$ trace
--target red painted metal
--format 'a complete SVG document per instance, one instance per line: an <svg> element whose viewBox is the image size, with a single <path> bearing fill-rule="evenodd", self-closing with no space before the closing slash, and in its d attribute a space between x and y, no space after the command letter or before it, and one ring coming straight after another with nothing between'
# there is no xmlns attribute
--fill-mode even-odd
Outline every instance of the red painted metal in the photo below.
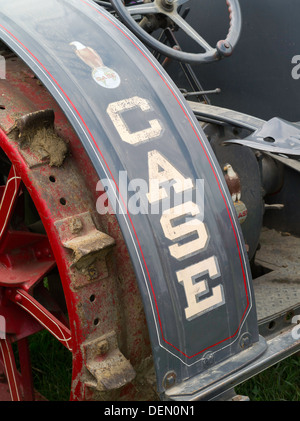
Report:
<svg viewBox="0 0 300 421"><path fill-rule="evenodd" d="M2 356L2 361L4 366L5 372L6 377L8 382L10 393L12 401L20 401L21 399L20 383L19 374L17 370L14 356L11 344L9 340L4 339L0 339L0 349Z"/></svg>
<svg viewBox="0 0 300 421"><path fill-rule="evenodd" d="M6 292L10 299L27 312L34 318L46 329L60 342L68 349L72 352L72 342L71 333L69 329L55 317L45 308L36 300L24 290L20 289L7 289Z"/></svg>
<svg viewBox="0 0 300 421"><path fill-rule="evenodd" d="M29 336L45 327L73 353L73 381L70 398L74 400L95 399L94 391L85 385L86 379L90 380L92 374L87 374L85 357L83 350L91 339L101 338L116 332L118 346L137 371L148 369L144 362L150 360L151 350L142 303L128 252L114 215L102 215L101 220L95 215L97 176L81 144L59 107L27 67L17 57L7 58L7 79L0 81L4 109L0 111L0 146L12 164L6 185L0 187L0 224L3 235L0 239L0 314L6 318L7 343L18 343L21 371L20 375L15 374L22 400L37 399L33 390L30 363L26 341ZM23 115L50 108L54 110L56 129L62 138L66 139L71 157L60 167L51 167L45 163L29 148L20 147L19 139L9 135L16 119ZM90 213L97 228L115 239L116 244L113 253L96 264L96 280L77 270L74 264L72 251L64 247L64 243L77 236L70 228L74 219L83 221L82 231L79 235L88 235L89 231L83 216ZM42 284L42 280L55 265L58 269L68 311L69 326L60 312L54 313L50 292L43 289L43 304L33 295ZM22 218L24 189L28 190L47 235L32 233L25 227L16 229L8 223L17 215ZM107 399L149 399L153 396L143 381L143 385L129 384L117 391L105 391ZM7 400L7 395L0 376L0 400ZM13 399L18 396L11 380ZM4 361L0 354L0 372ZM62 205L61 198L66 199L66 204Z"/></svg>
<svg viewBox="0 0 300 421"><path fill-rule="evenodd" d="M41 262L37 261L33 261L33 263L27 260L26 262L22 261L24 257L29 256L20 252L13 256L15 258L20 258L20 261L14 259L12 265L11 256L7 255L1 256L0 261L3 264L0 268L0 286L13 287L24 285L24 288L28 289L34 285L44 277L56 264L52 261Z"/></svg>
<svg viewBox="0 0 300 421"><path fill-rule="evenodd" d="M16 287L26 283L26 289L28 290L39 281L54 267L55 263L52 256L52 252L46 236L25 231L13 231L9 230L10 221L15 210L21 191L22 181L16 170L12 164L5 186L1 186L3 192L0 205L0 286L5 286Z"/></svg>
<svg viewBox="0 0 300 421"><path fill-rule="evenodd" d="M27 338L23 338L17 342L18 346L18 350L20 363L22 383L23 389L23 401L31 401L35 400L35 396L33 384L32 370L31 369L30 358L29 347Z"/></svg>
<svg viewBox="0 0 300 421"><path fill-rule="evenodd" d="M46 327L49 331L71 351L71 333L64 323L59 320L30 295L35 288L56 264L48 236L31 232L25 227L19 226L17 230L11 227L11 223L14 216L22 217L24 203L22 178L25 178L27 187L31 185L31 191L35 191L31 181L28 177L28 168L23 159L11 144L5 134L0 132L0 143L6 154L16 163L12 164L5 185L0 187L0 314L6 321L6 338L0 341L0 367L3 371L1 392L0 399L7 400L7 385L11 400L34 400L36 395L33 390L31 367L27 341L27 337ZM21 374L17 370L12 346L12 342L17 342L19 358L21 367ZM34 197L39 200L37 192Z"/></svg>
<svg viewBox="0 0 300 421"><path fill-rule="evenodd" d="M45 398L35 391L33 387L33 382L28 343L27 338L17 341L18 347L21 372L19 373L16 367L15 356L9 339L5 340L0 340L0 395L1 401L21 401L19 400L28 401L46 400Z"/></svg>
<svg viewBox="0 0 300 421"><path fill-rule="evenodd" d="M0 397L1 401L10 401L11 399L11 397L8 384L6 378L4 371L4 368L1 367L2 366L1 362L1 358L0 357Z"/></svg>
<svg viewBox="0 0 300 421"><path fill-rule="evenodd" d="M34 400L34 395L30 362L27 340L27 336L38 331L43 326L65 346L71 351L71 334L68 328L29 294L33 289L56 264L53 255L47 236L27 231L11 231L10 224L19 198L22 194L22 181L14 165L12 165L5 186L2 186L2 191L0 207L0 288L0 302L1 314L7 322L6 330L7 338L0 340L0 360L2 364L10 393L11 400L15 401L26 400ZM21 367L21 375L17 370L11 342L17 340Z"/></svg>
<svg viewBox="0 0 300 421"><path fill-rule="evenodd" d="M16 202L20 191L21 181L21 177L18 175L14 166L12 166L9 173L2 198L0 206L0 244L3 242L7 234L9 224L16 205Z"/></svg>
<svg viewBox="0 0 300 421"><path fill-rule="evenodd" d="M17 342L18 341L35 333L39 332L43 327L25 311L10 300L6 296L5 292L5 288L2 287L0 290L0 302L1 316L5 318L6 324L6 335L11 336L12 340Z"/></svg>
<svg viewBox="0 0 300 421"><path fill-rule="evenodd" d="M31 291L36 284L40 282L55 265L51 248L47 236L24 231L11 231L10 224L19 199L22 194L22 180L14 165L12 165L7 178L5 186L1 186L0 221L0 287L2 287L0 294L1 314L7 321L6 333L8 337L0 340L0 356L12 401L29 400L34 400L34 395L32 377L27 339L27 335L34 333L40 329L40 325L47 329L70 350L71 336L69 329L26 292ZM21 367L21 375L17 370L11 341L17 340ZM24 309L30 316L24 317ZM23 311L18 311L16 305L21 307ZM20 286L24 289L15 289ZM35 320L39 323L37 327ZM16 304L11 305L10 301Z"/></svg>

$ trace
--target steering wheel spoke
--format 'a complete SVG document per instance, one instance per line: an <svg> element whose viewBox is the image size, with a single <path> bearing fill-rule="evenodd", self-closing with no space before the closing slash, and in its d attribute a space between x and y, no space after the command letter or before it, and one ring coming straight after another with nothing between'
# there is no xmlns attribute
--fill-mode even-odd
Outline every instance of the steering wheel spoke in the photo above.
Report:
<svg viewBox="0 0 300 421"><path fill-rule="evenodd" d="M173 13L170 17L176 25L177 25L191 38L207 52L208 51L212 51L213 49L202 36L189 25L178 13Z"/></svg>
<svg viewBox="0 0 300 421"><path fill-rule="evenodd" d="M213 47L194 29L179 15L178 8L186 3L189 0L156 0L149 2L126 7L123 0L110 0L111 4L122 20L133 33L148 46L165 56L179 61L192 64L212 62L231 55L234 48L238 41L241 29L241 13L238 0L226 0L229 13L229 29L228 34L225 39L220 41ZM151 14L155 15L162 14L172 21L189 37L194 40L203 51L193 53L175 49L161 42L149 33L135 20L134 15L148 15Z"/></svg>
<svg viewBox="0 0 300 421"><path fill-rule="evenodd" d="M136 15L140 14L142 15L151 14L155 14L160 12L159 8L157 7L156 2L152 2L154 3L148 3L140 4L132 6L129 6L126 8L130 15Z"/></svg>

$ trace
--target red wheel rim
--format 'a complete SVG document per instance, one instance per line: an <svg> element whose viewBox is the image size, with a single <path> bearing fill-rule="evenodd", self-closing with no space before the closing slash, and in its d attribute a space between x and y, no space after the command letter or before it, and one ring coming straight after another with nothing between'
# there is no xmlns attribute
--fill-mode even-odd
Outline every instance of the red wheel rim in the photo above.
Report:
<svg viewBox="0 0 300 421"><path fill-rule="evenodd" d="M5 332L2 332L0 343L0 362L7 381L11 399L15 401L24 400L35 400L35 393L33 387L32 373L27 338L43 328L47 330L70 351L72 351L72 339L67 319L61 310L55 314L43 306L34 296L34 292L38 289L40 294L46 294L48 301L53 299L43 284L43 280L56 266L56 261L48 237L45 233L33 232L32 228L25 222L26 214L25 198L30 200L29 206L33 207L33 202L29 198L28 191L22 179L24 175L21 159L18 166L8 163L8 157L1 150L2 160L2 167L0 193L0 305L2 320L5 320ZM18 348L18 353L21 364L20 370L18 372L12 345L17 342Z"/></svg>
<svg viewBox="0 0 300 421"><path fill-rule="evenodd" d="M14 209L10 223L1 222L6 234L0 242L0 265L5 265L4 269L15 268L14 279L7 285L8 279L0 285L0 335L1 331L1 319L5 315L8 348L0 353L0 400L4 400L1 393L2 387L1 367L4 361L3 353L10 357L12 377L16 379L15 391L6 398L33 400L27 337L47 327L56 342L62 341L64 354L72 358L71 400L134 400L157 399L156 388L153 384L151 348L143 306L128 250L115 216L108 214L98 214L95 207L99 194L96 189L99 179L81 143L59 107L43 86L37 82L33 74L19 58L13 56L6 59L7 79L1 85L5 103L0 115L0 150L8 163L5 169L5 179L1 179L1 165L0 170L0 201L4 194L7 180L11 180L8 185L3 209ZM23 142L28 125L32 129L49 130L49 137L55 142L60 138L67 146L67 153L59 163L54 165L45 155L40 156L31 146ZM35 295L36 290L43 290L43 277L49 271L59 274L59 284L63 294L53 294L56 302L63 300L67 308L69 328L61 313L55 313L55 319L47 313L54 302L49 295L43 301ZM45 231L29 232L27 223L24 219L24 191ZM18 346L22 374L17 373L10 348L11 344ZM86 253L81 261L76 254L77 241L84 241ZM33 275L29 262L37 268ZM24 280L22 276L27 271L30 276ZM99 239L100 248L95 245L95 238ZM150 378L146 384L142 373ZM19 248L18 253L14 251L16 242ZM68 346L72 348L71 356L68 350ZM17 203L14 208L15 194Z"/></svg>

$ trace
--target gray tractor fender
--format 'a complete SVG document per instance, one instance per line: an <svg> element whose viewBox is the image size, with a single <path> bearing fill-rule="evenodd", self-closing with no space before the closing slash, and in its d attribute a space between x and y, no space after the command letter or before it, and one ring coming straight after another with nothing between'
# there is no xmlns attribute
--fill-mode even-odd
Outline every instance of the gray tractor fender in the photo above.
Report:
<svg viewBox="0 0 300 421"><path fill-rule="evenodd" d="M0 37L27 64L55 98L79 137L103 185L122 231L132 260L143 302L148 325L157 377L158 391L163 395L170 386L181 384L221 362L243 352L242 339L253 349L246 362L258 357L267 348L264 340L259 336L250 270L239 222L221 170L207 140L192 111L175 85L149 52L136 37L110 14L90 0L27 0L1 1L0 20ZM124 174L129 182L124 186Z"/></svg>

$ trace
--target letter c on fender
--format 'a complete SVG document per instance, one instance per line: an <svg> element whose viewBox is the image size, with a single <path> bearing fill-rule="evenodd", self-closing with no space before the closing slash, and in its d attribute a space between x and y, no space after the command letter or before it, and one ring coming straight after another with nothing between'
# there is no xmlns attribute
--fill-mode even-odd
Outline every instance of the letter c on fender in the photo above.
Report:
<svg viewBox="0 0 300 421"><path fill-rule="evenodd" d="M153 139L159 137L163 131L163 128L160 123L157 119L150 120L146 120L148 127L142 130L134 132L130 131L122 115L126 111L132 110L138 108L145 112L151 111L152 108L148 100L136 96L134 97L115 102L110 104L107 109L108 114L118 133L123 141L132 145L138 145Z"/></svg>

